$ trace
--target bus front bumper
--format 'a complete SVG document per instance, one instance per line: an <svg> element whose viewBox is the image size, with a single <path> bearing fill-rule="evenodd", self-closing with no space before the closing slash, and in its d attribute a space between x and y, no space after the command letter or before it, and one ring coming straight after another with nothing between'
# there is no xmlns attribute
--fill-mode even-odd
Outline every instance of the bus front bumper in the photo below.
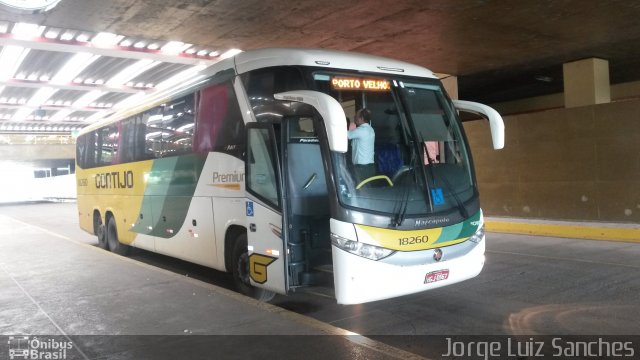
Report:
<svg viewBox="0 0 640 360"><path fill-rule="evenodd" d="M477 276L482 270L485 260L485 243L484 238L468 253L464 256L449 260L425 265L403 266L394 265L368 259L347 252L332 245L335 292L338 304L356 304L385 299L429 290L457 283Z"/></svg>

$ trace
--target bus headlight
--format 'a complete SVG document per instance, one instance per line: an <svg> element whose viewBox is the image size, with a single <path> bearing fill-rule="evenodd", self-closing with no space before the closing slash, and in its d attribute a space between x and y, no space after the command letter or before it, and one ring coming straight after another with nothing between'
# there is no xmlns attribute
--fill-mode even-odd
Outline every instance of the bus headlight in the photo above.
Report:
<svg viewBox="0 0 640 360"><path fill-rule="evenodd" d="M484 224L482 224L478 229L475 234L470 237L469 240L475 243L480 243L484 238Z"/></svg>
<svg viewBox="0 0 640 360"><path fill-rule="evenodd" d="M379 260L388 256L395 252L394 250L388 249L359 242L343 238L335 234L331 234L331 240L332 244L341 249L356 255L373 260Z"/></svg>

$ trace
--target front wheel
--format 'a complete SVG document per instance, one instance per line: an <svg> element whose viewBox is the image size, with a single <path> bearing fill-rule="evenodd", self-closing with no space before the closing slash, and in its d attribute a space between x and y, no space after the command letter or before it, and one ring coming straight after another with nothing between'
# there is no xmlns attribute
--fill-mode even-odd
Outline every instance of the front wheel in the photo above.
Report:
<svg viewBox="0 0 640 360"><path fill-rule="evenodd" d="M274 292L264 289L255 287L250 284L249 271L249 261L247 249L247 234L242 234L236 238L233 245L232 258L233 262L232 269L233 278L237 291L245 295L264 302L270 301L275 296Z"/></svg>
<svg viewBox="0 0 640 360"><path fill-rule="evenodd" d="M116 223L114 217L109 217L107 224L107 229L106 233L107 243L110 250L115 253L121 255L126 256L129 251L129 246L124 244L120 243L118 239Z"/></svg>

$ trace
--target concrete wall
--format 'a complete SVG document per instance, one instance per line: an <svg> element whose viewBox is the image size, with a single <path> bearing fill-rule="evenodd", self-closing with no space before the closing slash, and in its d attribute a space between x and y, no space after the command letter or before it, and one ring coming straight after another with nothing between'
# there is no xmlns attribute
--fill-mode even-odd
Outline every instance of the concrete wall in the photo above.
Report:
<svg viewBox="0 0 640 360"><path fill-rule="evenodd" d="M464 126L471 144L481 196L481 204L487 216L500 216L565 220L581 220L611 222L640 222L640 99L568 109L556 109L517 115L505 116L506 144L504 150L494 151L491 147L489 127L486 121L466 122Z"/></svg>
<svg viewBox="0 0 640 360"><path fill-rule="evenodd" d="M520 113L545 109L559 108L564 107L564 93L558 93L541 96L505 102L492 104L490 105L502 114ZM610 93L612 101L627 100L633 98L640 98L640 80L634 82L630 82L611 85Z"/></svg>
<svg viewBox="0 0 640 360"><path fill-rule="evenodd" d="M75 144L0 144L0 159L5 160L27 161L49 159L75 159Z"/></svg>

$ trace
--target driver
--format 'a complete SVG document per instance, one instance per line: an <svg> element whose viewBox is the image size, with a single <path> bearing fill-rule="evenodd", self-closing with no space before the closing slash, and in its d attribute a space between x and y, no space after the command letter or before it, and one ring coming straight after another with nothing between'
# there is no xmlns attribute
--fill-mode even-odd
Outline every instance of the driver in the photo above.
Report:
<svg viewBox="0 0 640 360"><path fill-rule="evenodd" d="M351 140L352 150L352 162L354 166L357 181L360 182L370 177L375 176L376 172L374 161L374 146L375 134L374 130L369 123L371 119L371 111L365 108L362 108L356 112L354 121L357 127L348 132L348 139Z"/></svg>

